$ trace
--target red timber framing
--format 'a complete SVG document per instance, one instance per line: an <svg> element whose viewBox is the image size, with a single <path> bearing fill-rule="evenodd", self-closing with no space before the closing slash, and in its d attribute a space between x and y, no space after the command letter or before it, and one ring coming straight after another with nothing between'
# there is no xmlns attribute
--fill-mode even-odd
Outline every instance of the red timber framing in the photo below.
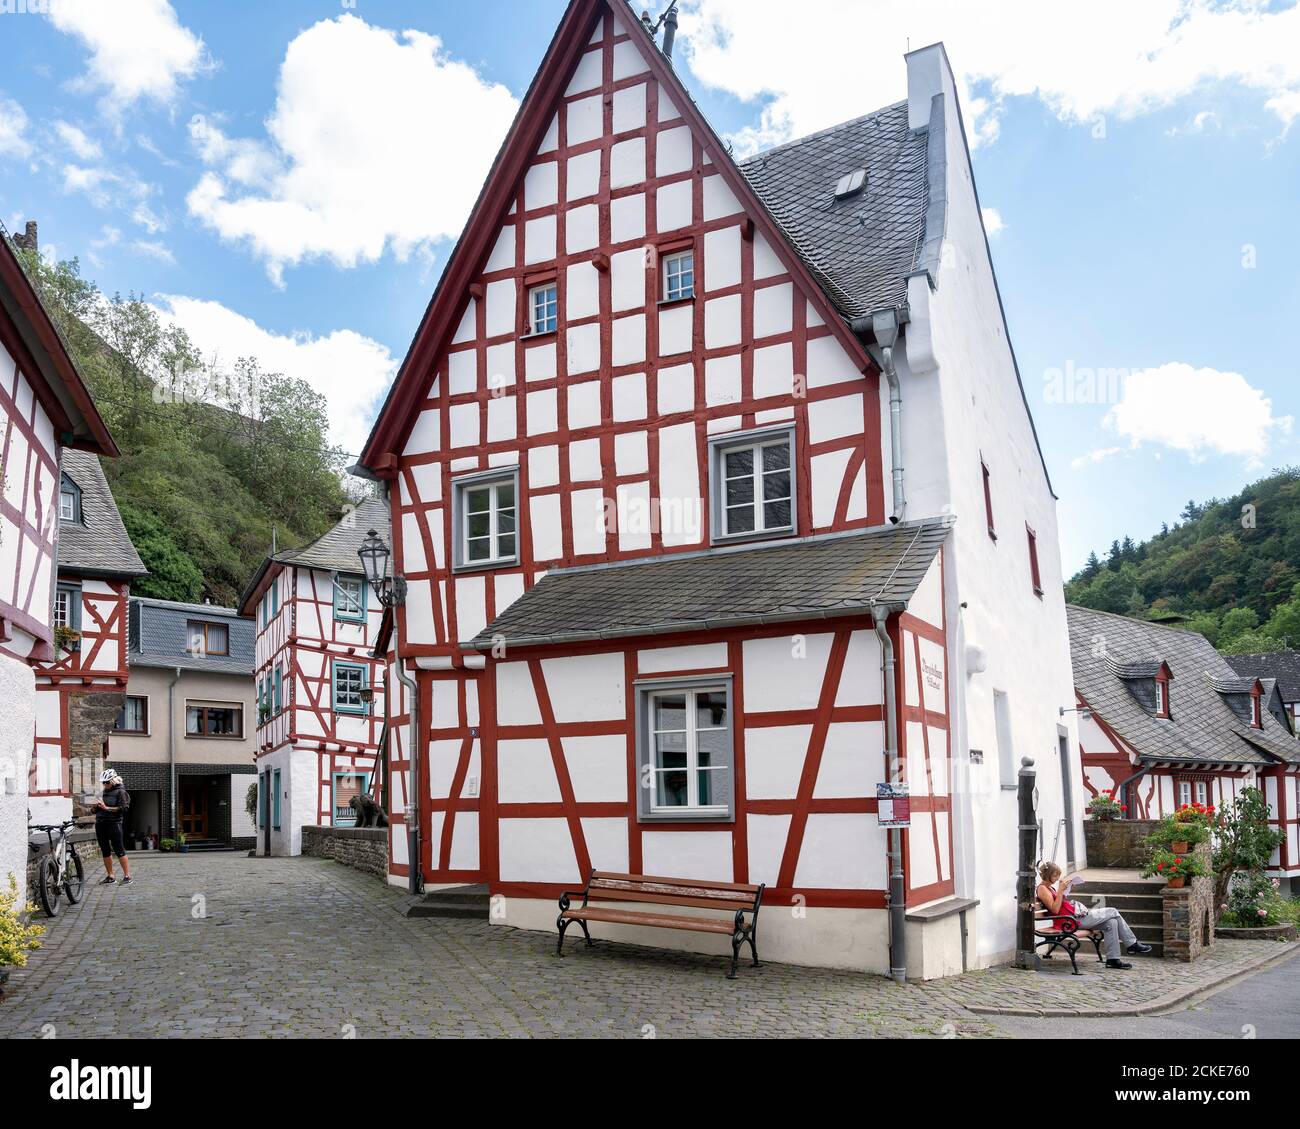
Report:
<svg viewBox="0 0 1300 1129"><path fill-rule="evenodd" d="M79 584L81 593L79 649L65 653L61 659L33 662L38 693L58 694L57 732L44 732L39 711L36 735L36 752L29 769L29 794L40 796L69 796L69 755L68 732L69 698L82 693L119 692L126 687L129 675L127 660L127 631L129 582L83 578L65 573L58 577L60 583ZM57 782L51 766L56 748L58 761Z"/></svg>
<svg viewBox="0 0 1300 1129"><path fill-rule="evenodd" d="M371 654L379 620L373 593L366 594L371 608L364 623L336 620L331 574L327 571L274 562L259 585L245 600L243 611L256 617L257 631L255 679L260 686L281 672L281 709L258 724L258 761L288 746L317 754L316 819L322 825L333 825L331 802L333 777L336 772L374 772L385 712L385 663ZM333 671L336 661L365 667L373 700L366 715L335 712L333 697ZM261 599L274 586L276 613L264 622Z"/></svg>

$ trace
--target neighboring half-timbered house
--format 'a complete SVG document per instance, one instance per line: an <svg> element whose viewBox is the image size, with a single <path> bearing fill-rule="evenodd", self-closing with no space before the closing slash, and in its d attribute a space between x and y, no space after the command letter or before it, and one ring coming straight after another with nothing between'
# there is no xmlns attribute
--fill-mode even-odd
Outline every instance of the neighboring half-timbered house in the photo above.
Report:
<svg viewBox="0 0 1300 1129"><path fill-rule="evenodd" d="M1192 802L1223 807L1248 786L1265 791L1276 827L1285 837L1272 861L1270 874L1290 882L1300 875L1300 748L1283 719L1270 712L1266 688L1258 677L1239 675L1201 634L1070 605L1068 613L1077 703L1081 713L1079 732L1083 784L1087 795L1111 794L1124 803L1129 819L1159 819Z"/></svg>
<svg viewBox="0 0 1300 1129"><path fill-rule="evenodd" d="M100 789L99 776L114 725L124 706L128 675L128 599L131 580L148 574L127 533L96 455L71 449L63 454L58 502L60 522L53 618L59 632L54 659L35 662L38 697L35 749L30 779L31 817L34 823L51 823L72 817L74 809L83 810Z"/></svg>
<svg viewBox="0 0 1300 1129"><path fill-rule="evenodd" d="M764 947L773 958L886 971L930 977L1007 957L1014 948L1015 786L1021 755L1036 759L1047 854L1073 862L1078 821L1061 797L1074 781L1071 690L1053 500L1002 316L950 67L939 44L908 55L906 100L736 164L648 33L623 0L573 0L566 12L432 300L363 454L360 469L389 485L395 570L409 585L396 617L396 670L409 669L419 686L415 784L406 750L394 751L392 879L417 868L428 883L486 882L498 897L494 921L553 928L556 894L581 884L590 868L765 884ZM912 817L892 873L876 788L891 780L909 785ZM656 944L696 944L694 937L613 930Z"/></svg>
<svg viewBox="0 0 1300 1129"><path fill-rule="evenodd" d="M374 792L377 751L385 719L383 663L373 655L383 609L365 581L358 552L370 529L390 537L387 505L374 499L349 510L334 528L305 547L277 552L266 559L241 597L241 611L256 620L257 756L260 788L259 843L273 854L299 854L303 825L351 826L355 820L348 801L358 792Z"/></svg>
<svg viewBox="0 0 1300 1129"><path fill-rule="evenodd" d="M4 231L0 228L0 703L0 883L6 883L8 873L23 875L27 858L28 788L37 710L34 664L53 661L59 527L60 465L66 450L116 456L116 448L56 328L32 286Z"/></svg>

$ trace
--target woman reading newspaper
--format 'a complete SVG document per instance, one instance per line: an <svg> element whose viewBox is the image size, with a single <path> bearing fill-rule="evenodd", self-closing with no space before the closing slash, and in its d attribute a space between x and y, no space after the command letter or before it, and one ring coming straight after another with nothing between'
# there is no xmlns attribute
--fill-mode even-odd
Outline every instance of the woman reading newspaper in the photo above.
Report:
<svg viewBox="0 0 1300 1129"><path fill-rule="evenodd" d="M1066 915L1076 918L1080 928L1099 931L1103 934L1107 969L1129 969L1133 966L1121 958L1121 945L1126 946L1128 953L1141 955L1152 952L1151 946L1138 941L1131 929L1118 910L1113 908L1093 909L1071 902L1068 897L1074 886L1082 882L1077 876L1061 881L1061 867L1051 862L1045 862L1038 868L1041 881L1037 889L1037 897L1052 915Z"/></svg>

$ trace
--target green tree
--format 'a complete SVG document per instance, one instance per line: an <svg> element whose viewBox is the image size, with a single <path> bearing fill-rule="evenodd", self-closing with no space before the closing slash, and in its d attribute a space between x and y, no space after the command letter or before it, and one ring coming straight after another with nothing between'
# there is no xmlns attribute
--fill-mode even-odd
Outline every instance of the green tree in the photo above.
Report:
<svg viewBox="0 0 1300 1129"><path fill-rule="evenodd" d="M1218 817L1212 863L1216 884L1215 899L1216 911L1227 902L1228 887L1234 873L1241 871L1258 874L1264 872L1273 851L1282 840L1282 835L1271 827L1269 805L1263 792L1256 788L1245 788L1239 792L1233 801L1218 813Z"/></svg>

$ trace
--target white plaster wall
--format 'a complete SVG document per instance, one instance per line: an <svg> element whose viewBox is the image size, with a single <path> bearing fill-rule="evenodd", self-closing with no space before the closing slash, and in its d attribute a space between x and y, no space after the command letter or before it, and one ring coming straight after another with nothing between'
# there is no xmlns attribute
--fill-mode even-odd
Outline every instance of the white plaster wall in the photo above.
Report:
<svg viewBox="0 0 1300 1129"><path fill-rule="evenodd" d="M937 46L909 55L909 114L913 127L929 121L933 93L945 94L948 215L942 262L933 293L923 278L910 280L909 299L913 314L899 366L904 398L904 439L908 516L919 518L951 511L958 518L945 557L953 713L954 776L957 812L957 894L982 900L973 950L985 955L1014 947L1014 887L1017 856L1015 790L1002 787L998 775L992 691L1008 694L1014 755L1034 758L1046 848L1050 851L1063 811L1058 725L1065 726L1074 782L1079 785L1075 715L1057 711L1074 706L1055 507L1017 380L999 306L950 71ZM986 532L980 457L989 465L997 541ZM1026 524L1035 529L1043 597L1032 592ZM1072 819L1077 855L1082 855L1081 788L1076 785ZM981 674L970 669L965 651L978 644L988 666ZM983 765L969 765L969 748L984 750ZM882 397L882 418L888 423L887 398Z"/></svg>
<svg viewBox="0 0 1300 1129"><path fill-rule="evenodd" d="M0 700L5 704L0 713L0 882L7 890L9 874L13 874L21 892L25 887L27 841L28 773L35 728L36 695L34 674L29 665L0 655Z"/></svg>
<svg viewBox="0 0 1300 1129"><path fill-rule="evenodd" d="M301 854L302 826L318 824L318 794L319 758L316 752L285 747L263 757L257 763L259 773L280 768L281 812L280 828L271 830L271 854L280 856ZM264 830L258 828L258 851L262 850ZM268 820L272 819L273 806L268 808Z"/></svg>

